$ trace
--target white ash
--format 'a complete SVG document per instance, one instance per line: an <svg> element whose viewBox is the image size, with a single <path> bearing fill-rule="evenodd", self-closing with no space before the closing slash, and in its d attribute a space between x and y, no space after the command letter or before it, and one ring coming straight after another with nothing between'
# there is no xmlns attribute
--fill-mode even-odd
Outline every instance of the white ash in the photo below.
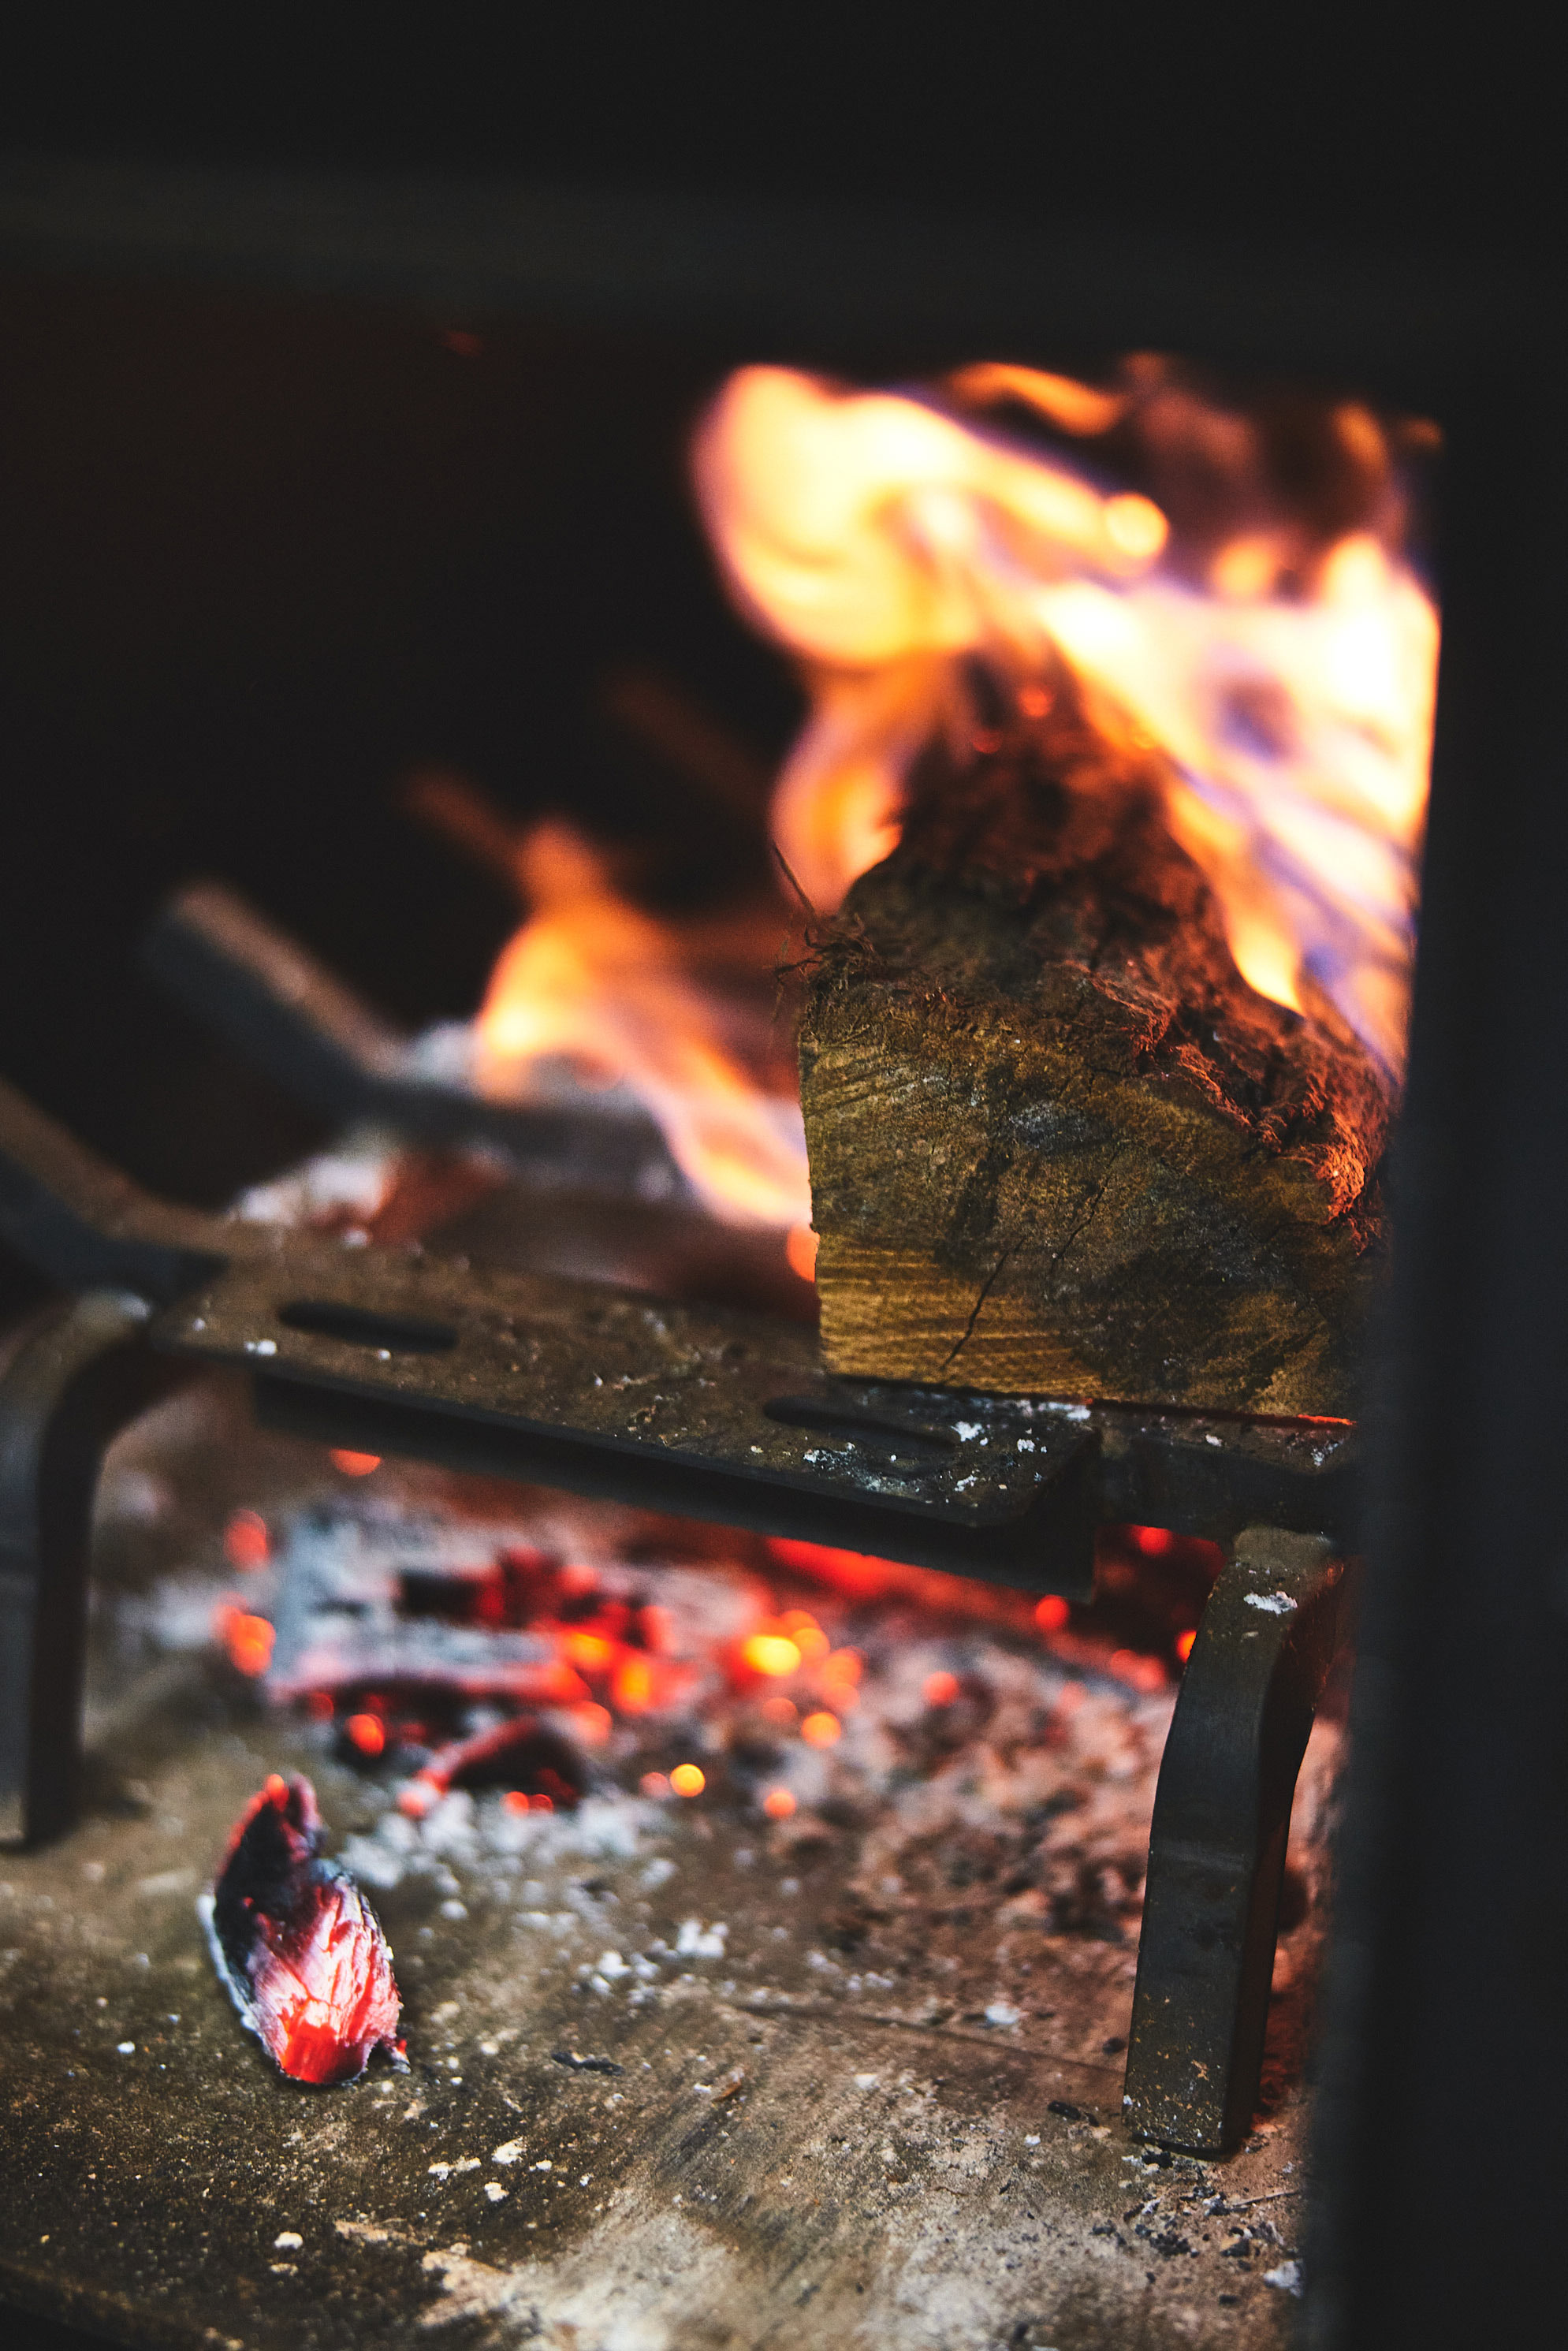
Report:
<svg viewBox="0 0 1568 2351"><path fill-rule="evenodd" d="M363 1128L345 1137L332 1151L320 1155L280 1177L252 1188L241 1196L231 1213L238 1221L301 1227L318 1225L348 1212L368 1223L385 1203L402 1158L399 1140L381 1130Z"/></svg>
<svg viewBox="0 0 1568 2351"><path fill-rule="evenodd" d="M453 1864L477 1872L497 1860L523 1856L547 1865L584 1858L611 1862L634 1859L647 1837L662 1833L666 1823L659 1807L641 1798L607 1794L588 1797L575 1812L518 1813L507 1809L498 1794L476 1795L458 1789L445 1794L422 1821L413 1821L390 1805L371 1832L351 1834L343 1842L342 1864L371 1885L387 1890L412 1876L434 1878L441 1888L455 1895L461 1883L452 1876ZM540 1909L522 1913L529 1924L555 1926L556 1917ZM576 1927L578 1916L567 1911L564 1924Z"/></svg>

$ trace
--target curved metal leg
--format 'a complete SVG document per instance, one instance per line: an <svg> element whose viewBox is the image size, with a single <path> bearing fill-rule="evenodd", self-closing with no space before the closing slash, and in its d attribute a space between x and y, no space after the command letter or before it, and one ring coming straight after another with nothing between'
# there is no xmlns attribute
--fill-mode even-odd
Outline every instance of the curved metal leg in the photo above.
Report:
<svg viewBox="0 0 1568 2351"><path fill-rule="evenodd" d="M1276 1938L1278 1908L1295 1782L1335 1644L1343 1566L1327 1540L1257 1527L1239 1535L1235 1558L1215 1583L1191 1654L1163 1760L1155 1805L1124 2110L1136 2134L1191 2152L1223 2153L1245 2135L1256 2100Z"/></svg>
<svg viewBox="0 0 1568 2351"><path fill-rule="evenodd" d="M47 1308L23 1340L0 1382L0 1839L35 1844L62 1832L77 1817L81 1784L81 1716L91 1517L101 1458L115 1432L170 1384L171 1367L152 1357L143 1343L148 1311L141 1301L118 1293L97 1292Z"/></svg>

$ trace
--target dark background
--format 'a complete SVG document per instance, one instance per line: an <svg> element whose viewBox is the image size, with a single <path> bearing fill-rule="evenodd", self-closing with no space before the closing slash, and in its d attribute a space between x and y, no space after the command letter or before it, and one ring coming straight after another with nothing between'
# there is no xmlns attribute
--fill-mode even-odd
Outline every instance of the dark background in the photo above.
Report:
<svg viewBox="0 0 1568 2351"><path fill-rule="evenodd" d="M1123 5L675 8L638 11L580 4L571 9L434 10L398 20L363 8L116 12L69 5L16 16L0 49L0 142L70 152L515 175L529 180L986 213L1051 231L1116 224L1265 243L1283 239L1561 256L1564 236L1559 101L1547 19L1521 11L1140 9Z"/></svg>

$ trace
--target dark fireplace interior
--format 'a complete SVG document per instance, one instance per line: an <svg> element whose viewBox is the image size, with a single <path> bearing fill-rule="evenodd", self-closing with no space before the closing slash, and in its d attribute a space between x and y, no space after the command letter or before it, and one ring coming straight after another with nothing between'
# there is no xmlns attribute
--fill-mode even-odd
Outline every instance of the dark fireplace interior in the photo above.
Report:
<svg viewBox="0 0 1568 2351"><path fill-rule="evenodd" d="M1568 988L1542 952L1564 823L1554 733L1537 715L1563 601L1552 556L1562 463L1542 393L1559 333L1539 286L1436 255L1372 271L1354 244L1291 261L1095 225L1039 267L1027 233L978 256L969 223L936 234L915 266L900 223L841 190L836 213L747 187L738 214L689 189L499 198L439 172L419 187L292 156L293 211L263 168L183 154L176 162L8 162L0 319L0 715L10 828L0 873L0 1075L152 1192L207 1209L309 1156L334 1130L156 986L141 950L157 909L193 875L229 883L402 1027L469 1015L519 910L507 886L419 809L421 779L458 778L513 822L560 812L612 850L628 892L657 912L689 914L777 888L763 817L629 712L653 689L768 770L794 736L803 704L784 665L733 613L694 515L685 454L694 417L730 367L758 357L892 384L924 379L990 350L1088 376L1127 348L1179 346L1245 376L1291 376L1441 415L1453 457L1444 488L1445 670L1396 1288L1371 1382L1372 1468L1354 1524L1371 1563L1337 1959L1329 1960L1312 2217L1270 2237L1237 2222L1250 2304L1211 2310L1197 2340L1276 2341L1296 2292L1260 2282L1308 2243L1308 2323L1325 2347L1381 2341L1402 2280L1434 2345L1544 2273L1551 2146L1516 2163L1526 2097L1551 2100L1560 2078L1561 1705L1549 1674L1562 1646L1555 1151L1562 1088L1538 1107ZM101 2340L110 2301L40 2291L32 2252L7 2256L5 2294ZM1046 2109L1086 2159L1120 2116L1068 2085ZM1505 2187L1527 2245L1504 2282L1460 2232L1501 2220ZM271 1437L245 1467L296 1506L303 1457ZM1206 1571L1191 1544L1166 1562L1167 1647ZM1476 2001L1531 2053L1496 2060L1500 2108L1463 2137L1494 2076ZM481 2318L512 2311L499 2288L450 2267L441 2289ZM0 1296L9 1323L46 1295L37 1275L6 1255ZM591 2073L591 2014L557 2065L571 2086L621 2095ZM1086 2299L1043 2343L1105 2340L1106 2310ZM1400 2165L1384 2238L1365 2216L1389 2147ZM202 1503L218 1531L246 1498L217 1470ZM880 1929L841 1913L835 1970ZM196 1447L243 1447L232 1397ZM1170 2188L1152 2151L1136 2189L1146 2214ZM162 2320L134 2303L125 2340L162 2341ZM974 2092L976 2115L1012 2091L999 2064ZM1470 2184L1433 2189L1439 2139ZM443 1506L434 1472L414 1472L409 1507ZM1515 493L1521 463L1538 488L1528 528ZM343 2242L362 2262L368 2220L346 2215ZM216 225L199 251L178 225L193 212ZM1124 1544L1122 1591L1148 1566ZM282 2278L294 2220L276 2213Z"/></svg>

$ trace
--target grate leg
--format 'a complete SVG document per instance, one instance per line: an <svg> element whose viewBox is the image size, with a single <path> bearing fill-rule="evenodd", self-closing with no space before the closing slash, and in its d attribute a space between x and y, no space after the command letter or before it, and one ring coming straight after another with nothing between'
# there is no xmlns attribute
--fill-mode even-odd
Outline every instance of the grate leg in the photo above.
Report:
<svg viewBox="0 0 1568 2351"><path fill-rule="evenodd" d="M1155 1799L1124 2105L1126 2120L1136 2135L1192 2153L1224 2153L1245 2136L1256 2101L1275 1947L1278 1910L1294 1785L1335 1645L1343 1569L1328 1540L1256 1527L1244 1531L1212 1592L1187 1665L1162 1764Z"/></svg>
<svg viewBox="0 0 1568 2351"><path fill-rule="evenodd" d="M140 1300L117 1293L95 1292L49 1308L31 1325L0 1379L0 1841L36 1844L63 1832L77 1818L81 1789L81 1717L91 1519L102 1455L116 1431L170 1384L170 1368L151 1356L143 1343L148 1311Z"/></svg>

